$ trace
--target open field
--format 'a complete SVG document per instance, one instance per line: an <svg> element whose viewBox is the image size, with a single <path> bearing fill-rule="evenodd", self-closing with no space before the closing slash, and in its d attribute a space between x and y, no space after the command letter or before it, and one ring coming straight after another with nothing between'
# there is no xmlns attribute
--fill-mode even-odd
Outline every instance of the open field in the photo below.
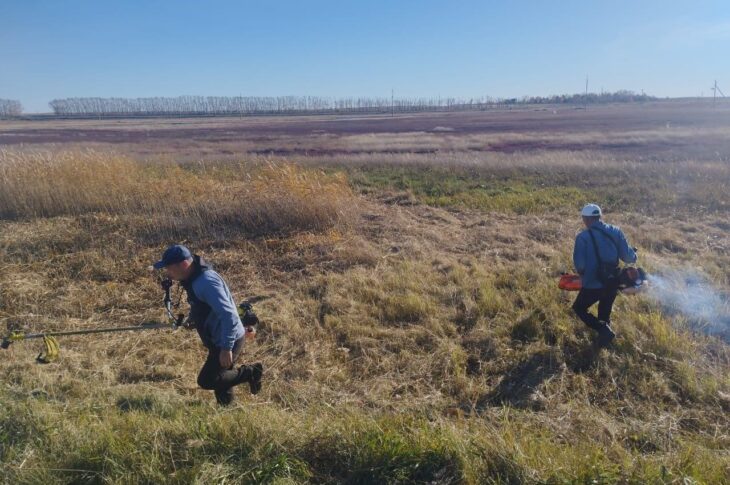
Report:
<svg viewBox="0 0 730 485"><path fill-rule="evenodd" d="M449 151L484 152L512 152L524 150L609 150L613 152L647 156L710 152L727 153L730 103L723 102L713 109L711 101L670 101L631 105L592 106L587 111L568 106L455 113L427 113L403 115L266 117L228 118L12 121L0 122L0 146L48 144L83 147L109 145L124 151L155 157L169 154L197 159L201 157L233 158L247 153L290 156L304 154L308 155L374 153L431 153Z"/></svg>
<svg viewBox="0 0 730 485"><path fill-rule="evenodd" d="M195 377L205 355L194 333L162 331L60 339L62 359L45 367L32 362L37 346L21 342L0 353L0 458L6 483L708 483L730 483L730 334L705 334L700 321L647 295L618 298L613 320L619 337L611 349L595 352L591 333L570 314L573 295L557 290L556 277L570 268L573 239L581 224L576 212L586 202L597 201L639 250L641 265L651 272L681 271L702 276L724 299L730 288L730 106L671 102L574 110L426 114L396 117L0 122L0 322L34 330L126 325L163 318L158 286L145 269L170 242L183 242L215 263L238 298L260 296L261 330L243 358L266 365L264 391L254 398L241 388L235 408L217 409L209 392L196 389Z"/></svg>

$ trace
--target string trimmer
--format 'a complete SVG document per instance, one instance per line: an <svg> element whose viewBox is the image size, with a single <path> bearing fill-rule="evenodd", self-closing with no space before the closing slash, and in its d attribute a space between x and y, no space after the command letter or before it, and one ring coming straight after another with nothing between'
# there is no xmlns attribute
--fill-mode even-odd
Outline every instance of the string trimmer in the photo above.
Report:
<svg viewBox="0 0 730 485"><path fill-rule="evenodd" d="M59 345L54 337L60 336L83 335L88 334L137 331L168 328L174 330L186 324L184 314L174 315L171 295L172 281L168 279L161 279L160 283L164 291L164 297L163 301L169 323L151 322L133 326L61 331L30 333L25 333L21 331L10 331L2 340L0 348L7 349L14 342L33 339L43 339L43 347L36 360L41 363L49 363L57 359L59 354ZM179 306L179 297L175 307Z"/></svg>

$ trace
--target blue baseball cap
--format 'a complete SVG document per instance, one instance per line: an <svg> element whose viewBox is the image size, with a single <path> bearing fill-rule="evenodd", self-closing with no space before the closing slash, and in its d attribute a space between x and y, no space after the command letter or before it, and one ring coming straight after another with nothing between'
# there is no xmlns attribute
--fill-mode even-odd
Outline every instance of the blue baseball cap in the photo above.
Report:
<svg viewBox="0 0 730 485"><path fill-rule="evenodd" d="M162 256L161 260L154 263L153 267L158 270L170 265L178 263L188 259L192 258L192 254L189 249L182 245L172 245L166 249Z"/></svg>

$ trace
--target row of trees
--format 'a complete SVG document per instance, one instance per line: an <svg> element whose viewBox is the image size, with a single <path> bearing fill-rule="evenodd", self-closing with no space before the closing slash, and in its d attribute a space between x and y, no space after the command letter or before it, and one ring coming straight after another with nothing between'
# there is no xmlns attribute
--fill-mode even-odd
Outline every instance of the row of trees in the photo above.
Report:
<svg viewBox="0 0 730 485"><path fill-rule="evenodd" d="M472 109L494 104L495 100L487 97L466 99L448 98L379 98L375 97L341 98L302 96L262 97L224 97L181 96L175 97L125 98L70 98L53 100L49 104L55 114L67 115L166 114L265 114L321 112L374 112L395 111L399 112L440 109Z"/></svg>
<svg viewBox="0 0 730 485"><path fill-rule="evenodd" d="M202 115L231 114L236 115L335 112L341 113L358 112L384 112L453 111L483 109L500 105L531 104L591 104L646 101L657 98L622 90L612 93L596 93L503 99L489 97L471 98L393 98L377 97L341 98L306 96L252 97L191 96L132 98L93 98L89 97L56 99L48 103L55 115L97 116L132 115ZM14 100L0 99L0 117L19 116L22 112L21 102Z"/></svg>
<svg viewBox="0 0 730 485"><path fill-rule="evenodd" d="M17 116L21 114L23 110L22 105L19 101L15 100L3 99L0 98L0 117L10 117Z"/></svg>
<svg viewBox="0 0 730 485"><path fill-rule="evenodd" d="M609 103L638 102L654 100L657 98L642 93L640 94L627 90L620 90L612 93L608 92L565 95L555 95L547 97L533 97L525 98L524 102L531 104L594 104Z"/></svg>
<svg viewBox="0 0 730 485"><path fill-rule="evenodd" d="M304 96L258 97L235 96L231 97L209 96L152 97L144 98L69 98L52 100L49 104L56 115L92 115L96 116L131 115L205 115L228 114L236 115L257 114L279 114L333 112L381 112L452 111L483 109L500 105L525 104L577 104L646 101L654 98L643 94L639 95L629 91L619 91L614 93L562 95L546 97L530 97L506 99L497 99L489 97L471 98L391 98L379 97L340 98Z"/></svg>

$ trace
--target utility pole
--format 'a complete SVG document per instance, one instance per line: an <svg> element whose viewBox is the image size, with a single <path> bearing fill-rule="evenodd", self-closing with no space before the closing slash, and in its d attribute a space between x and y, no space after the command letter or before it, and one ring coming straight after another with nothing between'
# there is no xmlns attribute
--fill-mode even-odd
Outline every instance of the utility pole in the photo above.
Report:
<svg viewBox="0 0 730 485"><path fill-rule="evenodd" d="M394 117L394 90L392 87L391 92L391 116Z"/></svg>
<svg viewBox="0 0 730 485"><path fill-rule="evenodd" d="M713 108L716 107L717 98L717 94L720 93L720 95L724 98L726 97L725 96L721 89L719 87L716 80L715 79L713 87L711 88L713 92Z"/></svg>
<svg viewBox="0 0 730 485"><path fill-rule="evenodd" d="M588 76L586 76L585 90L584 103L584 110L587 110L588 94Z"/></svg>

